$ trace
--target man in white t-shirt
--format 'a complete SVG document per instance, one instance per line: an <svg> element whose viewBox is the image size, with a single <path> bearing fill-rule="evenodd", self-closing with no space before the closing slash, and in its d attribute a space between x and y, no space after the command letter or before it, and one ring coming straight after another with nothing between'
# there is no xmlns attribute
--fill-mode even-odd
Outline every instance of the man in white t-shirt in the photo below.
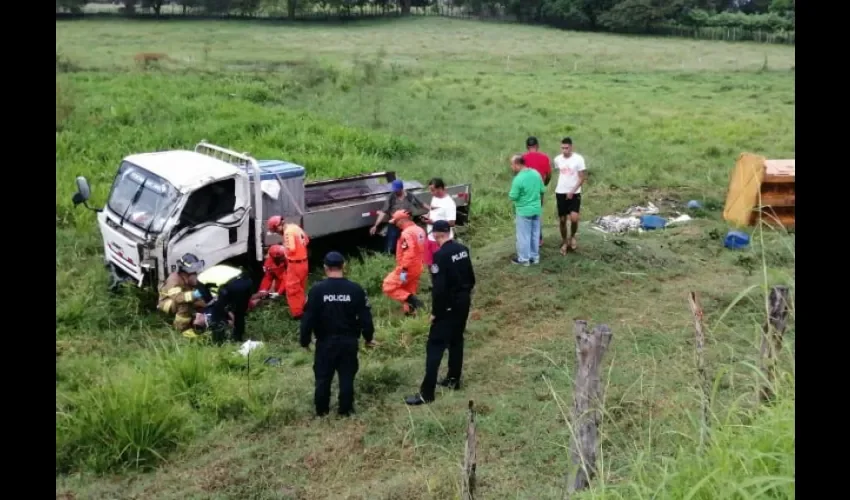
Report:
<svg viewBox="0 0 850 500"><path fill-rule="evenodd" d="M561 153L554 160L555 168L558 172L558 181L556 187L556 201L562 239L561 254L565 255L568 249L576 250L577 246L576 234L578 229L580 215L581 195L581 188L587 177L585 161L583 157L577 153L573 152L573 143L571 137L565 137L561 142ZM569 241L567 230L567 221L568 217L570 222Z"/></svg>
<svg viewBox="0 0 850 500"><path fill-rule="evenodd" d="M430 267L433 263L433 254L440 248L432 232L434 222L440 220L447 221L450 227L454 228L456 220L456 205L451 196L446 193L446 189L444 181L440 178L432 178L428 185L432 198L429 207L429 212L424 219L427 224L427 230L428 238L426 242L425 261L426 265ZM453 239L454 233L451 228L448 239Z"/></svg>

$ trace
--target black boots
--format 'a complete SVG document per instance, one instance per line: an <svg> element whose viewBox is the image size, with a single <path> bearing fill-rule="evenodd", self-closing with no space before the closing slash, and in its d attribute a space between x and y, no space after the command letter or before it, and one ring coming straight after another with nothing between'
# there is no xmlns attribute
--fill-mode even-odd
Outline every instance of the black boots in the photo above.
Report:
<svg viewBox="0 0 850 500"><path fill-rule="evenodd" d="M437 383L441 386L454 390L459 390L461 387L460 381L454 378L447 377Z"/></svg>
<svg viewBox="0 0 850 500"><path fill-rule="evenodd" d="M410 306L407 312L408 316L409 315L415 314L416 311L424 306L423 302L414 295L410 294L406 300L407 304Z"/></svg>

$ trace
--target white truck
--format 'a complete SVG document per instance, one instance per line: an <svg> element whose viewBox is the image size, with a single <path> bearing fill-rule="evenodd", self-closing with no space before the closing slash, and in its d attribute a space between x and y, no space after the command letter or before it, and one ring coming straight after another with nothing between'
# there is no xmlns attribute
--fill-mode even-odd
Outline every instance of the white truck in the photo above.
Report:
<svg viewBox="0 0 850 500"><path fill-rule="evenodd" d="M177 150L130 155L124 158L114 179L106 206L102 209L89 207L90 187L85 177L76 177L77 190L72 199L75 206L82 204L97 213L97 223L103 238L105 262L111 273L110 288L114 290L123 282L133 282L139 287L159 286L176 267L176 261L185 253L193 253L210 266L244 257L260 265L268 247L280 242L280 236L266 231L266 220L275 215L284 215L288 222L298 223L312 239L370 227L391 190L389 185L396 177L394 172L383 172L305 183L305 168L288 162L273 160L258 161L250 156L202 141L192 151ZM457 204L457 226L466 224L469 216L470 184L446 187ZM424 203L430 203L431 194L421 183L404 181L405 188Z"/></svg>

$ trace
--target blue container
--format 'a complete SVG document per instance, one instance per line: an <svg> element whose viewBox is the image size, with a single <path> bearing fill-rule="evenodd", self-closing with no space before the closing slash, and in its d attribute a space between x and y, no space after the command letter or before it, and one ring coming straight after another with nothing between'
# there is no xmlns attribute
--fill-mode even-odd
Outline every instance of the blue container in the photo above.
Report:
<svg viewBox="0 0 850 500"><path fill-rule="evenodd" d="M260 169L260 180L274 180L279 179L283 180L300 177L304 177L306 172L305 167L284 161L276 160L261 160L257 162Z"/></svg>
<svg viewBox="0 0 850 500"><path fill-rule="evenodd" d="M724 247L731 249L741 249L746 248L749 244L750 238L748 234L744 232L740 231L729 231L726 236L724 240Z"/></svg>
<svg viewBox="0 0 850 500"><path fill-rule="evenodd" d="M646 215L641 217L640 216L641 224L641 228L645 230L651 230L664 228L666 225L666 219L659 216L653 215Z"/></svg>

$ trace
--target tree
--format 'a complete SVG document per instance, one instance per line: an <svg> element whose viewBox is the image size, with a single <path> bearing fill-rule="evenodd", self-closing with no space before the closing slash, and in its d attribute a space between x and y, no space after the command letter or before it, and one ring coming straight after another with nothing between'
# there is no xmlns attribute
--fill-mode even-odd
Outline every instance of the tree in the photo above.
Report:
<svg viewBox="0 0 850 500"><path fill-rule="evenodd" d="M205 11L210 14L229 13L232 7L232 0L201 0L201 4L203 5Z"/></svg>
<svg viewBox="0 0 850 500"><path fill-rule="evenodd" d="M56 0L56 11L66 10L72 13L77 14L82 12L82 8L88 3L87 0Z"/></svg>
<svg viewBox="0 0 850 500"><path fill-rule="evenodd" d="M256 13L260 6L262 0L233 0L233 8L243 15L248 15Z"/></svg>
<svg viewBox="0 0 850 500"><path fill-rule="evenodd" d="M611 30L620 31L635 31L646 32L654 26L666 20L666 7L661 0L623 0L608 11L601 14L599 18L599 23Z"/></svg>
<svg viewBox="0 0 850 500"><path fill-rule="evenodd" d="M152 9L157 17L160 15L161 10L164 0L141 0L141 5L143 9Z"/></svg>
<svg viewBox="0 0 850 500"><path fill-rule="evenodd" d="M131 14L135 13L137 0L122 0L123 6L123 12L127 14Z"/></svg>
<svg viewBox="0 0 850 500"><path fill-rule="evenodd" d="M793 19L795 16L795 0L773 0L770 5L768 10L769 12L785 16Z"/></svg>
<svg viewBox="0 0 850 500"><path fill-rule="evenodd" d="M746 14L763 14L768 12L769 7L771 3L771 0L746 0L739 3L740 11Z"/></svg>
<svg viewBox="0 0 850 500"><path fill-rule="evenodd" d="M182 8L182 12L184 15L187 13L188 9L195 8L201 5L201 0L177 0L177 2Z"/></svg>

